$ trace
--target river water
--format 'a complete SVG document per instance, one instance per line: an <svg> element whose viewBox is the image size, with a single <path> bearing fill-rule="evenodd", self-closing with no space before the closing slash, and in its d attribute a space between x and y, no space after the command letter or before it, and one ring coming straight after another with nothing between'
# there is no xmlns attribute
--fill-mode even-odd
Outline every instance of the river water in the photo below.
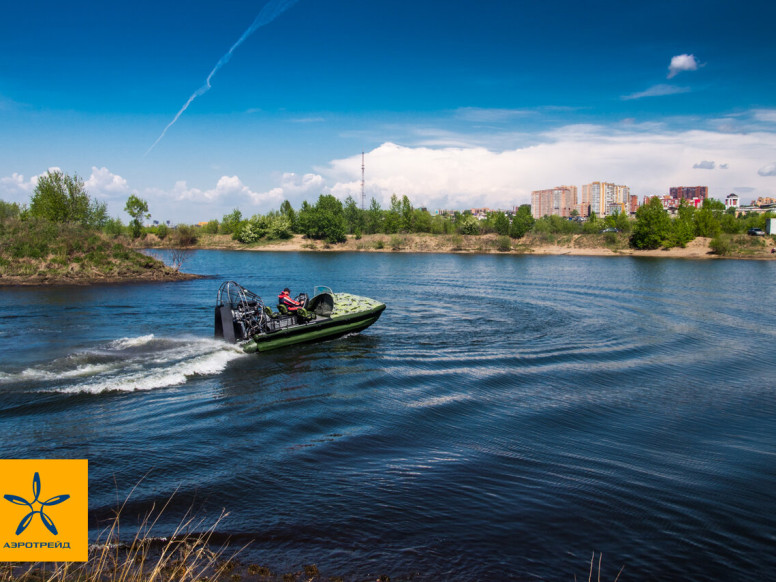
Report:
<svg viewBox="0 0 776 582"><path fill-rule="evenodd" d="M322 574L366 581L385 573L395 580L584 580L593 552L603 552L602 580L613 580L623 564L622 580L762 580L776 572L776 316L774 312L775 262L616 258L197 251L183 269L211 277L190 282L77 288L0 289L0 442L3 458L88 458L90 473L90 523L94 536L134 487L123 513L127 529L154 504L173 498L155 532L168 535L188 509L212 523L224 508L230 513L216 528L238 545L251 542L241 557L287 572L315 562ZM287 284L294 294L319 284L380 300L389 306L380 320L362 334L250 356L212 339L213 306L220 281L233 279L270 300Z"/></svg>

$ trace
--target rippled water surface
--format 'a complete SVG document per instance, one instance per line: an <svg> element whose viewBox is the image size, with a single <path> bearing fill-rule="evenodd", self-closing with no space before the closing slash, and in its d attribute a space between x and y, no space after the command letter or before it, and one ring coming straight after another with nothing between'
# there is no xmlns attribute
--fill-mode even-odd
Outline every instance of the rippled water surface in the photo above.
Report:
<svg viewBox="0 0 776 582"><path fill-rule="evenodd" d="M78 288L0 289L0 441L5 458L88 458L90 471L90 516L94 532L137 484L125 511L131 517L176 494L160 525L160 534L170 531L188 508L213 521L224 507L230 514L217 528L239 545L253 540L242 557L286 572L314 562L323 574L367 581L385 573L395 580L585 580L592 552L604 552L602 579L613 580L624 563L621 579L762 580L776 570L776 318L774 314L775 262L685 261L662 259L381 254L259 253L199 251L184 268L213 277L186 283ZM319 284L384 301L389 306L377 324L358 335L251 356L211 338L215 295L220 281L233 279L270 300L287 284L297 293Z"/></svg>

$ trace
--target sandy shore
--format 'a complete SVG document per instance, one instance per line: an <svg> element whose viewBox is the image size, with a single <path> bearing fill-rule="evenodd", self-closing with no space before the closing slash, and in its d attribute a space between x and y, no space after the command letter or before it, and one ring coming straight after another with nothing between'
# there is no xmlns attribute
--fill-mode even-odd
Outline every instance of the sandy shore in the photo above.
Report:
<svg viewBox="0 0 776 582"><path fill-rule="evenodd" d="M291 252L318 251L428 253L475 253L541 255L602 256L616 257L621 256L697 259L712 259L737 258L769 260L776 259L776 254L770 252L775 243L768 236L762 246L753 248L744 255L739 254L723 257L713 254L709 246L710 239L701 237L694 239L684 248L648 250L635 250L627 247L627 236L620 234L616 244L609 246L602 245L603 237L572 235L557 238L556 242L550 242L530 235L521 240L513 240L510 250L499 249L499 237L495 235L467 236L425 235L421 234L405 235L364 235L359 241L350 235L345 243L329 245L321 241L312 241L297 235L287 240L246 246L234 241L227 235L209 235L201 238L198 248L230 250Z"/></svg>

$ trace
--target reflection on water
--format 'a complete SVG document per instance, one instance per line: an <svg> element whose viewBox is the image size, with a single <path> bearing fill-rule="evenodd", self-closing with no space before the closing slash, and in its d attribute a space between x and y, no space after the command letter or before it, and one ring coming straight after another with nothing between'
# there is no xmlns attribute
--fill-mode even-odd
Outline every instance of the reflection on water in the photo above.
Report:
<svg viewBox="0 0 776 582"><path fill-rule="evenodd" d="M322 573L360 580L382 572L396 579L515 580L583 577L593 551L604 552L604 579L613 579L624 562L627 579L759 579L776 568L772 550L776 533L772 518L776 420L772 378L776 321L768 297L776 278L774 263L546 257L309 253L199 252L185 266L215 278L172 284L116 286L87 289L3 289L0 296L0 433L6 458L88 458L90 462L90 511L95 525L140 481L125 511L140 515L178 490L160 528L171 528L191 505L205 516L231 512L218 528L238 543L254 540L244 556L286 572L316 562ZM379 322L362 334L251 356L211 339L216 289L229 278L272 300L285 285L308 293L316 283L384 301L388 306Z"/></svg>

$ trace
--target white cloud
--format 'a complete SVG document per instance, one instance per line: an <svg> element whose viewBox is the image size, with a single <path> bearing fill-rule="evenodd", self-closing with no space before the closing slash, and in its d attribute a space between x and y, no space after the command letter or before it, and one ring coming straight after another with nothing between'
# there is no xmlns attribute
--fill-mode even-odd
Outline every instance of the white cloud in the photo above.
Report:
<svg viewBox="0 0 776 582"><path fill-rule="evenodd" d="M776 123L776 109L757 109L752 111L753 118L759 121L770 123Z"/></svg>
<svg viewBox="0 0 776 582"><path fill-rule="evenodd" d="M776 162L772 162L758 169L757 173L761 176L776 176Z"/></svg>
<svg viewBox="0 0 776 582"><path fill-rule="evenodd" d="M126 179L109 171L106 167L98 168L93 165L91 175L85 182L86 191L91 195L104 198L113 198L123 196L129 194L130 189Z"/></svg>
<svg viewBox="0 0 776 582"><path fill-rule="evenodd" d="M705 161L705 160L700 162L693 165L693 168L696 169L712 170L715 169L716 165L714 161Z"/></svg>
<svg viewBox="0 0 776 582"><path fill-rule="evenodd" d="M180 202L189 201L203 203L222 202L231 204L235 206L246 203L256 204L273 203L278 199L274 193L257 193L244 184L239 177L235 176L220 176L214 188L204 190L194 187L189 187L186 181L177 181L172 189L167 193L158 190L149 192L157 197L166 195L176 201Z"/></svg>
<svg viewBox="0 0 776 582"><path fill-rule="evenodd" d="M697 70L699 63L694 55L688 54L683 54L672 57L669 67L669 72L666 78L670 79L682 72L687 71L693 71Z"/></svg>
<svg viewBox="0 0 776 582"><path fill-rule="evenodd" d="M776 163L767 165L767 157L776 147L776 134L763 132L734 134L697 130L674 132L665 130L649 132L624 126L617 128L592 125L572 125L541 134L543 143L519 148L494 151L481 147L409 147L387 142L366 154L366 193L386 207L392 194L407 195L415 206L456 209L481 206L503 209L530 201L530 191L565 184L579 186L599 179L628 185L636 196L666 193L672 185L695 185L698 178L691 168L695 166L712 168L710 160L725 159L726 171L709 173L701 185L708 185L712 196L721 197L739 187L754 187L765 195L773 189L761 176L776 175ZM359 199L361 174L361 155L334 160L320 172L330 186L330 191L342 199L349 194ZM714 168L724 167L714 162Z"/></svg>
<svg viewBox="0 0 776 582"><path fill-rule="evenodd" d="M10 176L0 178L0 199L10 202L16 202L27 203L32 192L37 185L39 178L46 173L35 175L26 180L24 175L15 172ZM61 172L60 167L50 167L46 172Z"/></svg>
<svg viewBox="0 0 776 582"><path fill-rule="evenodd" d="M631 94L622 97L623 100L633 100L648 97L654 97L685 93L689 92L690 88L663 84L659 84L649 88L644 91Z"/></svg>

